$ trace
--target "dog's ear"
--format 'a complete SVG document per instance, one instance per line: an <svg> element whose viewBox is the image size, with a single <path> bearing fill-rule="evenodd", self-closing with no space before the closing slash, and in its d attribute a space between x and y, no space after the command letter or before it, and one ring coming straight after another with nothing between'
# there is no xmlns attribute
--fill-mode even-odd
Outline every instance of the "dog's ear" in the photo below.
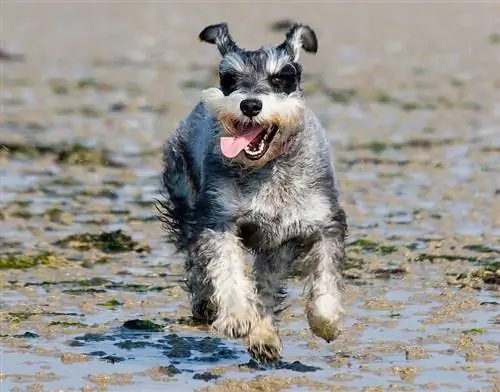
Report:
<svg viewBox="0 0 500 392"><path fill-rule="evenodd" d="M318 49L318 42L317 37L313 29L306 25L299 23L293 23L287 32L285 41L279 45L279 48L286 50L291 56L294 61L298 60L301 48L310 53L316 53Z"/></svg>
<svg viewBox="0 0 500 392"><path fill-rule="evenodd" d="M228 53L238 51L240 50L236 43L234 42L229 33L227 23L221 23L219 24L209 25L203 29L199 35L199 38L201 41L217 45L217 47L221 55L224 56Z"/></svg>

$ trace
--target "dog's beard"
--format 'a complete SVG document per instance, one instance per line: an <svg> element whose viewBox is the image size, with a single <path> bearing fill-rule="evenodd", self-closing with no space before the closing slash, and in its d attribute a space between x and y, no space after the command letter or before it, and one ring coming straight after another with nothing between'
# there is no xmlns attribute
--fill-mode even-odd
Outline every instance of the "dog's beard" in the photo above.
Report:
<svg viewBox="0 0 500 392"><path fill-rule="evenodd" d="M262 101L262 109L260 113L251 119L241 113L240 106L241 101L251 97L243 93L236 91L226 97L219 88L210 88L203 91L201 95L201 100L206 106L219 120L229 134L233 133L235 128L231 126L231 122L237 120L244 124L252 122L259 124L275 124L281 129L287 129L294 128L303 112L304 106L302 98L298 95L293 95L285 96L262 94L254 97Z"/></svg>
<svg viewBox="0 0 500 392"><path fill-rule="evenodd" d="M262 109L260 113L251 119L241 113L240 106L241 101L250 97L237 91L225 97L219 88L211 88L202 92L201 100L212 114L217 118L221 125L221 142L222 152L226 157L240 161L245 160L260 161L259 166L272 159L280 153L283 145L299 128L304 108L303 99L298 95L291 95L282 97L275 95L260 95L254 96L262 101ZM248 145L248 147L242 148L233 146L224 151L224 143L229 141L223 139L232 139L235 144L237 139L243 146ZM244 134L256 139L253 141L241 140ZM256 166L258 162L253 162L251 166ZM229 136L224 138L225 134Z"/></svg>

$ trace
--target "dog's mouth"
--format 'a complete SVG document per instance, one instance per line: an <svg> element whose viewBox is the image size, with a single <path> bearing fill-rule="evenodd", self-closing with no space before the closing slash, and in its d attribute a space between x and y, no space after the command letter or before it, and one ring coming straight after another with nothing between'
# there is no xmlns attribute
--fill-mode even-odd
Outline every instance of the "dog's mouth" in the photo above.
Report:
<svg viewBox="0 0 500 392"><path fill-rule="evenodd" d="M278 126L275 124L265 124L248 123L244 124L238 121L234 122L234 129L237 136L221 137L220 144L222 154L229 158L235 158L242 150L248 159L257 160L263 157L267 151L278 130Z"/></svg>
<svg viewBox="0 0 500 392"><path fill-rule="evenodd" d="M243 150L247 158L254 160L260 159L268 151L270 144L276 135L278 128L276 125L273 124L265 128L262 128L262 130Z"/></svg>

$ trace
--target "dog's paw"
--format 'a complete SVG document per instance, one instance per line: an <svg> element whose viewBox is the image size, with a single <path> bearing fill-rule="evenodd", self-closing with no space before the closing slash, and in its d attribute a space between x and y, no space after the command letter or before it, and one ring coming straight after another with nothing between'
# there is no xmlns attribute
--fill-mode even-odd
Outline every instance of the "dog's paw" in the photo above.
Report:
<svg viewBox="0 0 500 392"><path fill-rule="evenodd" d="M317 336L323 339L329 343L334 340L337 339L341 332L340 322L329 319L320 316L307 314L307 317L310 328L313 333Z"/></svg>
<svg viewBox="0 0 500 392"><path fill-rule="evenodd" d="M334 340L337 339L341 332L341 320L344 314L343 308L338 300L334 297L330 295L325 295L318 297L308 303L306 309L308 323L312 332L317 336L323 339L329 343Z"/></svg>
<svg viewBox="0 0 500 392"><path fill-rule="evenodd" d="M281 357L281 352L282 348L281 341L278 336L277 339L274 339L267 342L256 342L248 347L248 351L252 358L257 362L265 364L274 362L278 361Z"/></svg>
<svg viewBox="0 0 500 392"><path fill-rule="evenodd" d="M249 334L251 329L255 324L258 320L258 316L252 316L251 312L246 313L242 313L227 315L219 315L212 325L215 330L220 333L230 338L236 339L245 337Z"/></svg>
<svg viewBox="0 0 500 392"><path fill-rule="evenodd" d="M263 319L249 332L247 344L249 353L254 360L260 363L270 363L278 361L281 357L282 345L281 339L269 320L267 319Z"/></svg>

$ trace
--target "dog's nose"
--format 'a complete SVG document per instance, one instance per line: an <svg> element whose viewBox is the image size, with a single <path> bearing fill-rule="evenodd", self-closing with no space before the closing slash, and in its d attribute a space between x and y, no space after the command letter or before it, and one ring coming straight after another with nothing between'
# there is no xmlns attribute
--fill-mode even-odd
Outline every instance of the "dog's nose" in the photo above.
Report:
<svg viewBox="0 0 500 392"><path fill-rule="evenodd" d="M245 115L249 117L253 117L259 114L262 108L262 101L258 99L250 98L241 101L240 106L241 112Z"/></svg>

